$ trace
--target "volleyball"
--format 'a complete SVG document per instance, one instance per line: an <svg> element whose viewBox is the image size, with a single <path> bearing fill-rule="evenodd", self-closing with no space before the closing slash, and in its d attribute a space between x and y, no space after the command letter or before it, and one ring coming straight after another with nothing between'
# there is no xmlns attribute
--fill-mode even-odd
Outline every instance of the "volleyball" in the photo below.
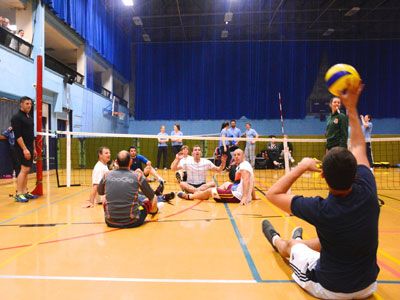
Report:
<svg viewBox="0 0 400 300"><path fill-rule="evenodd" d="M356 86L360 84L361 79L359 74L353 66L345 64L337 64L333 66L326 72L325 79L329 92L336 96L339 96L341 92L345 91L347 89L351 86Z"/></svg>

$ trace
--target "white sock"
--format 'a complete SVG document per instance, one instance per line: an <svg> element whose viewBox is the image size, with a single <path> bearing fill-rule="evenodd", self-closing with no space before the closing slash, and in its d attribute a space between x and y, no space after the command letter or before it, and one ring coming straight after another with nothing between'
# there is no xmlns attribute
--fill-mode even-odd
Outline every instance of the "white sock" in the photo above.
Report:
<svg viewBox="0 0 400 300"><path fill-rule="evenodd" d="M278 235L276 235L272 238L272 242L273 246L277 246L274 244L277 242L275 241L282 238Z"/></svg>

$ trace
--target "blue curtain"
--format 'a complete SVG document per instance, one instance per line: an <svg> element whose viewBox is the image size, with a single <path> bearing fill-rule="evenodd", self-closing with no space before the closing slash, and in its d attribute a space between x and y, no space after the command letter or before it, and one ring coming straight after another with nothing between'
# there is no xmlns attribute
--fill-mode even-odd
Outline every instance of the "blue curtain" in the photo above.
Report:
<svg viewBox="0 0 400 300"><path fill-rule="evenodd" d="M375 118L387 118L391 117L396 118L400 118L400 41L362 41L358 42L336 42L326 43L325 46L329 58L330 64L334 64L342 62L354 66L360 74L365 84L365 88L359 103L359 111L363 114L370 114Z"/></svg>
<svg viewBox="0 0 400 300"><path fill-rule="evenodd" d="M317 74L321 51L317 44L311 43L250 42L242 43L228 43L154 44L144 44L136 45L136 82L135 119L224 119L246 117L252 119L279 118L279 112L278 93L281 93L285 108L285 117L291 118L304 117L306 113L306 108L304 104L312 88Z"/></svg>
<svg viewBox="0 0 400 300"><path fill-rule="evenodd" d="M367 86L360 103L360 111L378 117L400 117L400 87L398 83L400 78L400 41L367 41L365 42L270 42L202 43L139 44L135 46L136 66L135 118L139 120L150 119L225 119L245 117L252 119L279 118L278 91L282 94L284 118L304 118L306 114L306 102L318 77L322 55L328 55L330 65L341 62L350 64L357 68Z"/></svg>
<svg viewBox="0 0 400 300"><path fill-rule="evenodd" d="M50 6L60 19L64 21L82 37L87 43L91 47L96 51L122 75L125 79L130 80L131 74L131 49L132 33L131 28L123 27L116 22L118 18L129 15L123 12L121 5L112 5L106 9L103 4L103 1L97 0L44 0L45 3Z"/></svg>

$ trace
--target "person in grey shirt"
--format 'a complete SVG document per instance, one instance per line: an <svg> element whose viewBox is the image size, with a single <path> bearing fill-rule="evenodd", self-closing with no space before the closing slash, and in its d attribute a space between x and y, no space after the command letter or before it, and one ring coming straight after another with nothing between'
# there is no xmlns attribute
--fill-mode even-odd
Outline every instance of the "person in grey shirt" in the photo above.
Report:
<svg viewBox="0 0 400 300"><path fill-rule="evenodd" d="M110 172L105 175L98 186L98 191L99 195L106 195L104 204L105 220L106 224L110 227L123 228L130 228L137 227L143 224L148 214L154 215L158 213L157 201L157 197L141 172L133 172L129 171L131 162L130 155L128 151L123 150L118 153L117 158L118 169ZM141 196L139 190L143 193L144 197Z"/></svg>

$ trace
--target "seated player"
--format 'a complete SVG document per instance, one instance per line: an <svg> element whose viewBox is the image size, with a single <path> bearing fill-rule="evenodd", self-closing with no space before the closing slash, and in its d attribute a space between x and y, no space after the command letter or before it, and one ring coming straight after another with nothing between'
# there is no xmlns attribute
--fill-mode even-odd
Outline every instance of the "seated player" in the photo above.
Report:
<svg viewBox="0 0 400 300"><path fill-rule="evenodd" d="M175 174L176 178L179 184L181 181L186 182L187 180L187 172L183 170L178 170ZM182 152L183 156L183 157L181 160L182 164L183 163L185 162L187 158L192 157L188 154L189 152L189 148L187 145L183 145L181 148L180 152Z"/></svg>
<svg viewBox="0 0 400 300"><path fill-rule="evenodd" d="M145 156L138 154L137 153L137 149L134 145L129 148L129 151L132 162L130 169L130 170L134 171L138 169L140 169L144 174L147 178L150 174L151 175L158 179L157 180L165 182L163 179L156 171L152 166L151 161L148 160ZM147 165L143 169L143 164Z"/></svg>
<svg viewBox="0 0 400 300"><path fill-rule="evenodd" d="M196 199L201 200L206 200L212 197L218 202L235 203L239 203L243 205L249 204L252 198L256 199L254 188L254 175L253 170L249 162L245 160L244 152L240 149L238 149L233 152L233 156L236 166L237 164L234 182L226 182L219 187L215 188L209 188L203 191L198 191L193 194L188 194L180 191L177 196L186 200L192 200Z"/></svg>
<svg viewBox="0 0 400 300"><path fill-rule="evenodd" d="M289 259L289 263L293 270L292 276L296 283L313 296L325 299L364 299L373 294L377 288L377 276L379 272L377 261L379 207L378 202L376 183L367 158L365 142L361 129L357 111L357 103L363 86L355 87L350 86L345 94L341 94L341 100L348 110L351 130L350 134L351 152L343 147L335 147L329 150L323 159L322 168L322 175L325 179L329 188L328 198L295 196L287 193L290 188L305 171L319 171L315 159L305 158L289 173L280 178L269 190L266 195L267 199L281 209L302 219L315 227L318 237L311 240L301 240L302 229L298 228L290 240L283 239L268 220L264 220L262 225L264 234L275 250L283 257Z"/></svg>
<svg viewBox="0 0 400 300"><path fill-rule="evenodd" d="M171 200L171 194L158 198L145 179L141 171L131 172L130 168L132 161L129 152L123 150L118 153L117 158L118 168L106 174L103 178L98 186L98 194L105 195L104 208L106 224L110 227L123 228L130 228L137 227L143 224L148 214L153 215L158 214L158 208L157 206L158 200L165 201ZM143 193L141 196L140 191Z"/></svg>
<svg viewBox="0 0 400 300"><path fill-rule="evenodd" d="M92 208L95 203L95 199L97 204L102 204L104 199L97 199L98 194L97 189L100 182L104 175L109 172L107 164L110 160L111 153L109 148L105 147L100 147L97 152L98 156L98 160L92 172L92 188L90 193L89 198L86 202L82 207L85 208Z"/></svg>
<svg viewBox="0 0 400 300"><path fill-rule="evenodd" d="M201 191L205 190L210 187L214 187L215 185L214 181L206 182L206 176L208 170L219 172L221 172L225 167L227 157L224 154L222 157L222 164L218 167L216 166L210 161L201 157L202 153L200 146L194 145L192 153L192 157L189 157L182 161L183 157L183 153L181 152L177 154L175 159L171 165L171 170L175 171L179 170L183 170L187 172L187 182L180 182L180 186L182 190L189 193L193 193L199 190Z"/></svg>

